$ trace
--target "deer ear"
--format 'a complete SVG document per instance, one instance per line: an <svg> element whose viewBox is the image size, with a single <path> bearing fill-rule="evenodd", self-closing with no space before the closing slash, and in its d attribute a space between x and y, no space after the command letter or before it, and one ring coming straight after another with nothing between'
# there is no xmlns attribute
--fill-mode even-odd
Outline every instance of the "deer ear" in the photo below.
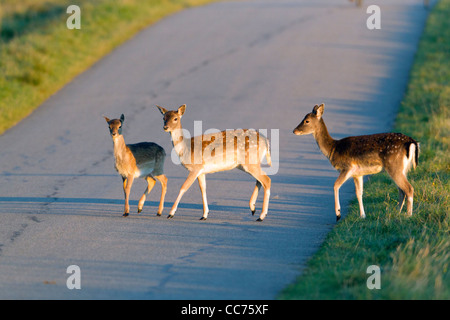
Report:
<svg viewBox="0 0 450 320"><path fill-rule="evenodd" d="M319 120L322 116L324 111L324 105L323 103L319 106L320 105L315 105L313 109L313 113Z"/></svg>
<svg viewBox="0 0 450 320"><path fill-rule="evenodd" d="M178 113L181 117L183 115L186 109L186 104L184 104L178 108Z"/></svg>
<svg viewBox="0 0 450 320"><path fill-rule="evenodd" d="M163 115L168 112L167 111L165 108L164 108L157 105L155 106L158 108L162 115Z"/></svg>
<svg viewBox="0 0 450 320"><path fill-rule="evenodd" d="M109 124L110 120L108 117L104 116L103 116L107 123Z"/></svg>
<svg viewBox="0 0 450 320"><path fill-rule="evenodd" d="M122 114L120 118L120 120L123 124L124 121L124 117L125 119L124 114Z"/></svg>

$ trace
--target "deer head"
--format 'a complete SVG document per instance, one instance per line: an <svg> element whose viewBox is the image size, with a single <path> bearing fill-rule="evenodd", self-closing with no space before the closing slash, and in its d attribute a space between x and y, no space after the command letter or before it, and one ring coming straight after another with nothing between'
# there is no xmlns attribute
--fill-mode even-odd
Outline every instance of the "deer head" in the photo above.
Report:
<svg viewBox="0 0 450 320"><path fill-rule="evenodd" d="M164 131L169 132L175 131L177 129L181 129L181 118L183 115L186 109L186 105L185 104L181 106L175 111L169 111L162 107L158 106L157 107L161 113L164 117L164 128L163 126Z"/></svg>
<svg viewBox="0 0 450 320"><path fill-rule="evenodd" d="M324 105L323 103L319 106L320 105L315 105L311 113L308 113L301 122L294 130L293 133L297 135L302 135L313 134L321 121L324 110Z"/></svg>
<svg viewBox="0 0 450 320"><path fill-rule="evenodd" d="M116 119L110 120L108 117L104 116L105 119L108 124L110 133L113 138L117 137L120 135L122 135L122 125L124 121L124 115L122 114L120 118L121 119Z"/></svg>

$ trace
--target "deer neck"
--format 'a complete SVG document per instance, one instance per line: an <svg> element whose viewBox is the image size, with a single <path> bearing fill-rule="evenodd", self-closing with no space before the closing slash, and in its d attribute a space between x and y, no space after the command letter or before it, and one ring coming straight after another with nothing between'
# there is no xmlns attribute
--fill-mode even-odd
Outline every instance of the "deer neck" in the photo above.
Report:
<svg viewBox="0 0 450 320"><path fill-rule="evenodd" d="M124 139L122 135L118 135L118 136L113 138L114 151L114 155L116 160L116 163L120 162L125 158L126 152L126 145Z"/></svg>
<svg viewBox="0 0 450 320"><path fill-rule="evenodd" d="M186 141L186 139L183 133L183 129L181 127L179 128L171 131L171 135L173 147L174 147L175 151L179 157L181 162L183 163L186 161L183 161L185 156L190 156L190 154Z"/></svg>
<svg viewBox="0 0 450 320"><path fill-rule="evenodd" d="M332 155L335 145L335 140L331 137L323 120L324 119L320 119L319 125L318 127L313 134L314 137L320 149L325 156L329 159L331 159Z"/></svg>

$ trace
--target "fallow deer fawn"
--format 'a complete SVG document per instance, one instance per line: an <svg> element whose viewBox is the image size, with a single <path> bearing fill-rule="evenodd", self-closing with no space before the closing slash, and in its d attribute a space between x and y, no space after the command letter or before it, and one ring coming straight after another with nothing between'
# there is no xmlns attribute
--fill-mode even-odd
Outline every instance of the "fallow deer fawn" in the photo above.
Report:
<svg viewBox="0 0 450 320"><path fill-rule="evenodd" d="M122 133L122 127L124 120L124 115L122 114L120 119L111 119L104 117L108 124L110 133L112 137L114 146L115 168L122 177L123 181L123 187L125 199L125 207L123 217L129 216L129 196L132 185L135 178L143 178L147 180L148 185L138 204L138 213L142 212L146 196L150 193L156 182L155 178L161 183L162 189L159 207L157 215L161 216L164 206L164 200L167 188L167 179L164 173L165 150L160 146L151 142L144 142L126 145Z"/></svg>
<svg viewBox="0 0 450 320"><path fill-rule="evenodd" d="M326 126L322 117L324 110L324 103L320 106L316 105L311 113L307 114L300 124L292 131L297 135L313 134L320 149L330 162L340 173L334 185L336 220L340 219L339 189L344 182L352 176L354 180L356 193L359 204L361 218L365 218L362 196L363 192L363 176L378 173L384 168L397 185L399 192L399 207L400 213L407 198L407 214L411 217L413 208L413 195L414 189L408 181L406 176L411 167L415 169L418 164L419 150L419 143L413 139L400 133L385 133L369 135L348 137L340 140L334 140L329 134Z"/></svg>
<svg viewBox="0 0 450 320"><path fill-rule="evenodd" d="M172 218L183 195L197 178L201 190L203 202L203 217L199 220L207 220L209 211L206 194L206 186L205 175L209 173L224 171L236 168L248 173L256 179L256 185L250 200L250 208L253 215L255 211L255 204L259 190L263 185L264 191L264 198L262 211L257 221L263 221L267 214L270 194L271 179L261 170L261 161L266 155L267 163L271 165L269 143L266 137L253 130L229 130L188 139L184 137L180 119L186 110L186 105L182 105L175 111L169 111L164 108L157 106L164 117L164 130L171 133L173 146L183 165L190 173L181 188L178 196L167 218Z"/></svg>

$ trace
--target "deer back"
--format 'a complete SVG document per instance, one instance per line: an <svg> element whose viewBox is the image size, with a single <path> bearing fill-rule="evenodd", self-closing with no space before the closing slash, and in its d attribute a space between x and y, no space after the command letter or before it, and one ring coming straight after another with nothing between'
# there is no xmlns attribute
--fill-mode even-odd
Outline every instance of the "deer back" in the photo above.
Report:
<svg viewBox="0 0 450 320"><path fill-rule="evenodd" d="M237 129L235 130L227 130L195 137L190 139L190 153L184 154L184 163L197 164L204 166L207 172L211 172L233 168L239 165L254 164L260 164L261 160L268 149L268 139L255 130L249 129Z"/></svg>
<svg viewBox="0 0 450 320"><path fill-rule="evenodd" d="M393 165L403 161L405 157L410 158L410 144L418 144L415 140L407 136L400 133L382 133L370 135L348 137L340 140L335 140L335 145L330 158L332 165L337 169L343 169L348 168L353 165L361 167L377 169L381 170L381 168Z"/></svg>

